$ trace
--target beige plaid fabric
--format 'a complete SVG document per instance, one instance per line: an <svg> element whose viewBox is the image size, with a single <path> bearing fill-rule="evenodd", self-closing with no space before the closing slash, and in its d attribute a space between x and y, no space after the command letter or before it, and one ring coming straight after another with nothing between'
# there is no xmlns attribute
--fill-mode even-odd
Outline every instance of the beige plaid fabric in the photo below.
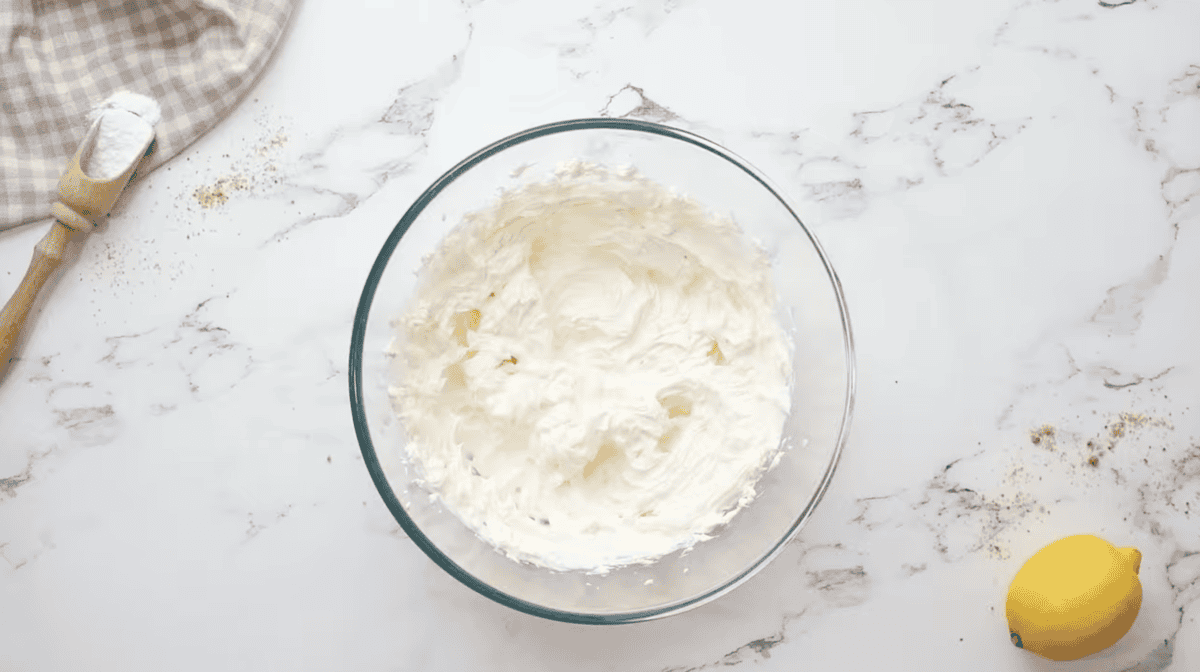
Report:
<svg viewBox="0 0 1200 672"><path fill-rule="evenodd" d="M229 113L248 90L270 57L298 0L0 0L0 229L47 218L56 196L58 178L86 133L90 109L117 91L126 90L155 98L162 109L162 120L156 127L156 142L138 170L144 175L180 152Z"/></svg>

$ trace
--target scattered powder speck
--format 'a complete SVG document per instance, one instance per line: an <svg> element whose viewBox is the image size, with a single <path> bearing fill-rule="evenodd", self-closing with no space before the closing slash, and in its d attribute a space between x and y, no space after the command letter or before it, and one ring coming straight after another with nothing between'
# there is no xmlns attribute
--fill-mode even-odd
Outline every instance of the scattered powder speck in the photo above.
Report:
<svg viewBox="0 0 1200 672"><path fill-rule="evenodd" d="M101 281L114 281L124 274L126 267L126 258L128 251L126 246L119 244L114 244L106 240L102 249L97 250L92 267L92 280Z"/></svg>
<svg viewBox="0 0 1200 672"><path fill-rule="evenodd" d="M1031 431L1030 436L1031 443L1041 446L1049 450L1054 450L1054 442L1055 430L1052 425L1046 424Z"/></svg>
<svg viewBox="0 0 1200 672"><path fill-rule="evenodd" d="M989 558L1000 561L1009 560L1012 556L1012 552L1008 547L993 543L987 547L986 551Z"/></svg>
<svg viewBox="0 0 1200 672"><path fill-rule="evenodd" d="M242 156L226 154L221 158L231 159L224 168L219 168L215 176L210 175L205 181L179 198L185 199L189 210L197 206L203 210L219 208L230 202L239 193L262 195L270 192L280 181L281 170L277 162L283 149L289 142L289 135L277 124L257 119L263 133L256 139L246 139L245 152Z"/></svg>
<svg viewBox="0 0 1200 672"><path fill-rule="evenodd" d="M247 175L242 172L230 175L219 177L213 183L196 188L193 193L193 198L202 208L209 209L222 205L228 201L232 192L250 190L251 182Z"/></svg>
<svg viewBox="0 0 1200 672"><path fill-rule="evenodd" d="M1118 439L1124 436L1129 430L1138 429L1148 426L1169 426L1169 423L1162 419L1153 417L1140 413L1123 412L1119 414L1107 424L1108 434L1114 439Z"/></svg>
<svg viewBox="0 0 1200 672"><path fill-rule="evenodd" d="M265 157L274 151L286 145L289 139L286 134L280 131L265 141L256 148L256 154L261 157Z"/></svg>
<svg viewBox="0 0 1200 672"><path fill-rule="evenodd" d="M152 284L163 279L174 281L180 279L189 266L183 259L164 256L157 251L152 238L126 242L119 240L106 240L101 244L87 246L80 261L80 280L89 285L96 291L107 289L117 290L123 293L129 286Z"/></svg>
<svg viewBox="0 0 1200 672"><path fill-rule="evenodd" d="M1163 416L1134 412L1115 412L1084 423L1064 419L1054 424L1033 424L1020 432L1021 442L990 449L952 463L936 475L913 505L936 535L938 552L953 559L973 552L997 561L1011 561L1014 547L1030 535L1044 534L1049 516L1071 511L1085 501L1116 502L1127 524L1153 530L1148 526L1162 524L1148 516L1181 516L1191 522L1192 507L1200 498L1200 446L1174 434L1173 422ZM1174 528L1177 537L1199 540L1194 525Z"/></svg>

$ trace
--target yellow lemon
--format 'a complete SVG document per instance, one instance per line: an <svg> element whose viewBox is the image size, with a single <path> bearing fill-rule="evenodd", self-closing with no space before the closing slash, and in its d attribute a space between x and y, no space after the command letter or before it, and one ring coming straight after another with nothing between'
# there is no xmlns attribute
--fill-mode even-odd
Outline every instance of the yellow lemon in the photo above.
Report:
<svg viewBox="0 0 1200 672"><path fill-rule="evenodd" d="M1013 644L1052 660L1074 660L1108 648L1127 633L1136 619L1142 600L1142 588L1138 575L1142 554L1135 548L1116 548L1105 540L1091 535L1076 535L1059 540L1040 550L1025 563L1013 580L1007 596L1006 613Z"/></svg>

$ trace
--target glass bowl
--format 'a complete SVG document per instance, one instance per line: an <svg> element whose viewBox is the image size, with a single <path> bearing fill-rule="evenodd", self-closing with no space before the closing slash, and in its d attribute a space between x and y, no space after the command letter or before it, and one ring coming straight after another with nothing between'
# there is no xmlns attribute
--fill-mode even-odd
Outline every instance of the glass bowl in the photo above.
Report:
<svg viewBox="0 0 1200 672"><path fill-rule="evenodd" d="M558 621L599 624L629 623L680 613L726 593L764 567L809 518L828 487L845 440L854 400L854 351L847 311L838 278L818 243L777 189L763 175L727 150L692 133L649 122L602 118L551 123L514 134L474 153L435 181L410 207L387 238L368 276L355 316L350 352L349 381L353 422L367 468L384 502L412 541L445 571L478 593L517 610ZM615 168L632 166L642 175L691 197L715 214L730 216L769 257L780 304L778 311L794 343L792 403L783 434L781 460L758 481L756 498L710 539L646 565L625 566L602 574L552 570L512 560L480 539L419 485L403 449L409 438L393 409L387 384L398 379L398 363L385 352L396 332L393 321L404 313L417 286L417 272L442 239L468 213L488 207L506 190L549 178L561 163L580 160Z"/></svg>

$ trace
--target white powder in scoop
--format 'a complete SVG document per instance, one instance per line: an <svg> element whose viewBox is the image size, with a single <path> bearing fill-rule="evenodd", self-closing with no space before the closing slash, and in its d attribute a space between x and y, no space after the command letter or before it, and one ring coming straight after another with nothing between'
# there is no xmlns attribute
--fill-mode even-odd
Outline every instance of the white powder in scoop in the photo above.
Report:
<svg viewBox="0 0 1200 672"><path fill-rule="evenodd" d="M93 120L98 119L99 127L92 150L89 155L85 155L81 168L86 175L94 179L105 180L117 177L138 159L154 135L154 125L160 120L161 112L157 103L151 98L130 92L118 92L93 109L91 116Z"/></svg>
<svg viewBox="0 0 1200 672"><path fill-rule="evenodd" d="M401 355L403 378L390 391L411 441L406 450L431 491L476 534L513 558L557 570L600 572L622 565L645 563L708 538L754 497L756 480L778 459L783 423L790 407L791 345L775 314L776 298L767 257L747 243L734 223L713 218L697 205L634 173L613 174L593 166L574 165L551 180L504 194L492 209L474 214L448 235L422 271L417 293L391 349Z"/></svg>

